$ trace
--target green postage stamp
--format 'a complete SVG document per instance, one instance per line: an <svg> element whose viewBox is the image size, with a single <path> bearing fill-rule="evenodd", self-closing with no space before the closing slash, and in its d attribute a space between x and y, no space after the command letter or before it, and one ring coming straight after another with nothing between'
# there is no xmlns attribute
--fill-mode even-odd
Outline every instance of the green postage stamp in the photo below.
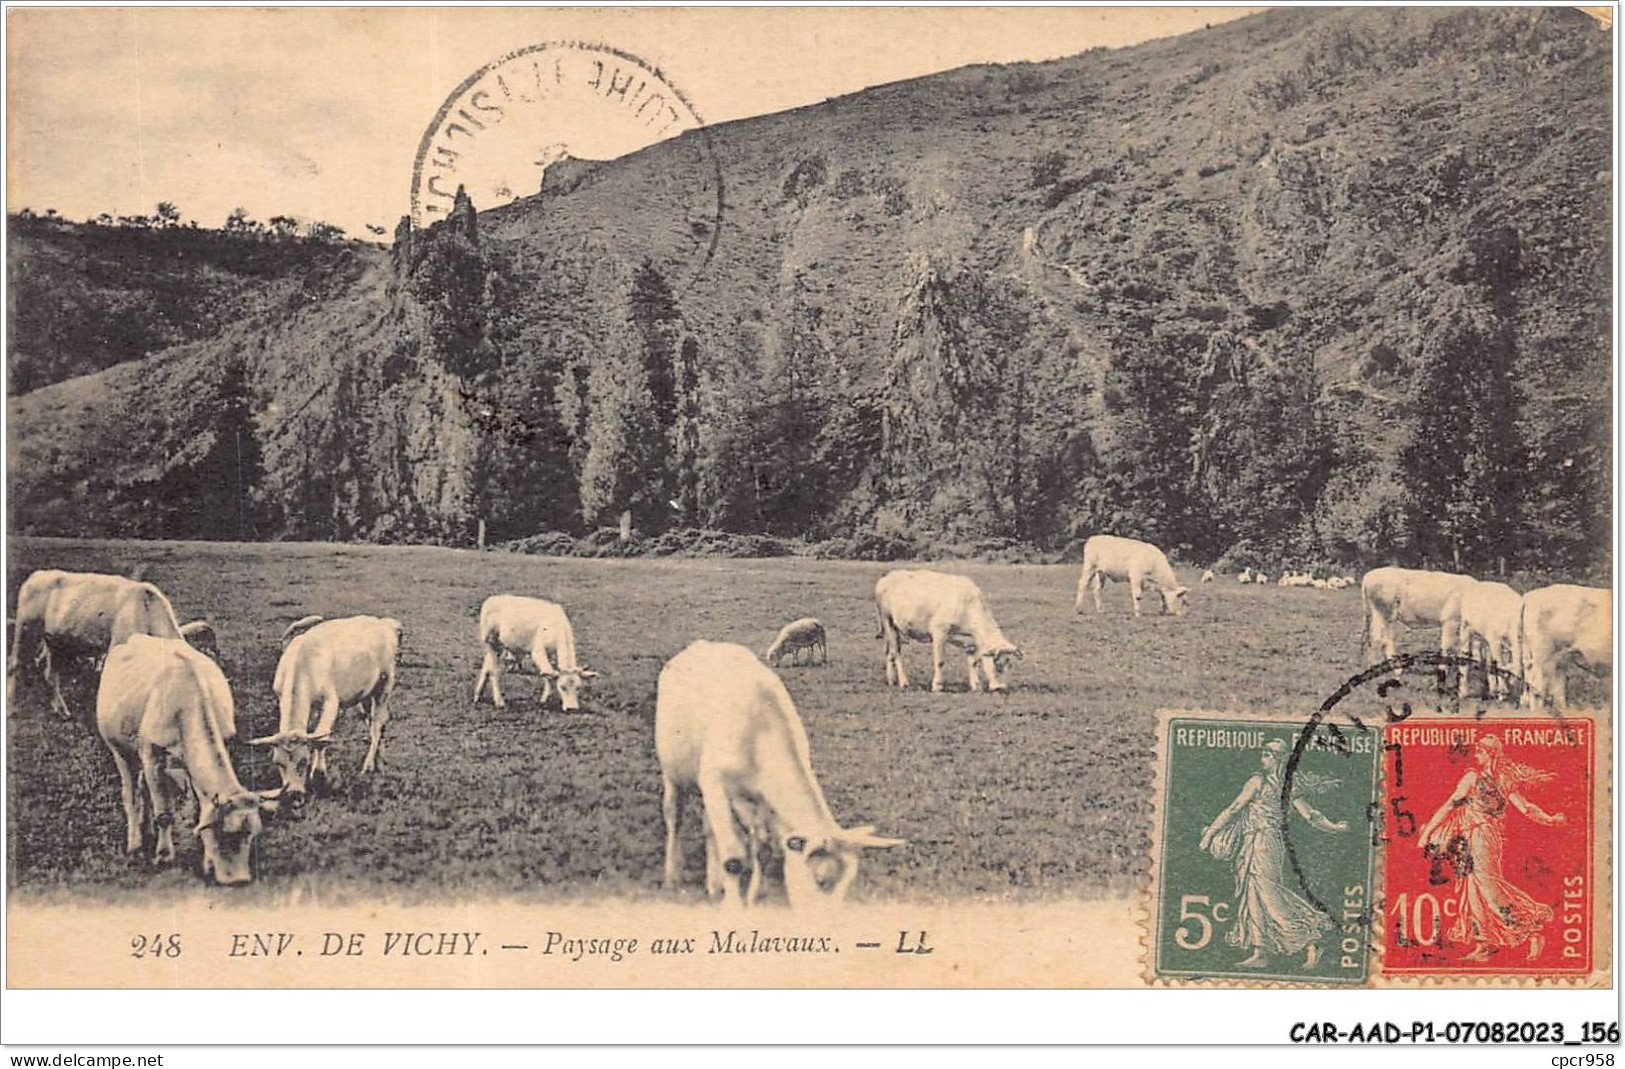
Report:
<svg viewBox="0 0 1625 1069"><path fill-rule="evenodd" d="M1154 982L1214 981L1364 984L1369 974L1374 873L1371 812L1376 799L1380 746L1376 733L1339 730L1324 722L1305 738L1303 720L1164 711L1159 718L1156 805L1152 838L1148 979Z"/></svg>

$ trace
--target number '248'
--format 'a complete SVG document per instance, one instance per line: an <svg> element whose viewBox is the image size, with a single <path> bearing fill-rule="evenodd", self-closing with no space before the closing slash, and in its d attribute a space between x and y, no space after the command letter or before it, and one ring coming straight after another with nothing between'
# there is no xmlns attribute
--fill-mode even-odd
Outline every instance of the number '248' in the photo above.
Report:
<svg viewBox="0 0 1625 1069"><path fill-rule="evenodd" d="M177 932L170 935L156 934L150 937L143 935L137 935L131 938L131 956L138 959L145 958L175 958L180 956L182 952L180 936Z"/></svg>

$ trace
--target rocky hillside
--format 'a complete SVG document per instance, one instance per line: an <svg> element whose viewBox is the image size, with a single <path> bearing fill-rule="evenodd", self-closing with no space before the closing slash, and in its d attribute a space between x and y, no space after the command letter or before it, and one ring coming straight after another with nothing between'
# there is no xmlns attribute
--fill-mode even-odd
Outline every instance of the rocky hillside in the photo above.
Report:
<svg viewBox="0 0 1625 1069"><path fill-rule="evenodd" d="M1037 65L971 67L687 135L619 160L562 168L538 196L400 240L390 260L362 252L297 309L241 316L226 330L144 360L12 399L11 492L19 531L468 541L481 516L499 537L594 526L629 506L644 530L680 525L825 536L866 530L1055 543L1102 528L1153 537L1196 558L1391 558L1487 565L1506 555L1605 565L1609 506L1609 55L1607 34L1581 13L1551 8L1278 11L1183 37ZM721 219L690 194L714 169L723 182Z"/></svg>
<svg viewBox="0 0 1625 1069"><path fill-rule="evenodd" d="M247 316L326 297L330 276L355 249L352 245L296 239L243 239L217 231L187 227L119 227L26 215L9 217L8 374L13 395L159 352L166 348L213 335Z"/></svg>

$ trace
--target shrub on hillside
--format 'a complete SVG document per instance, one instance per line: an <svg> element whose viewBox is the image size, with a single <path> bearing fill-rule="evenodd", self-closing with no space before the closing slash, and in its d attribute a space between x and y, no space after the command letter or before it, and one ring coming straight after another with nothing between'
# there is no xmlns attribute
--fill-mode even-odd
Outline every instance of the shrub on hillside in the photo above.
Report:
<svg viewBox="0 0 1625 1069"><path fill-rule="evenodd" d="M544 532L506 543L501 548L507 551L535 555L590 558L689 557L759 558L789 556L793 551L791 541L769 535L745 534L698 528L676 528L653 537L644 537L635 532L623 542L616 527L604 527L578 538L561 531Z"/></svg>
<svg viewBox="0 0 1625 1069"><path fill-rule="evenodd" d="M1039 157L1032 166L1031 183L1032 188L1040 188L1051 185L1060 178L1066 163L1066 157L1060 151L1050 151Z"/></svg>
<svg viewBox="0 0 1625 1069"><path fill-rule="evenodd" d="M831 538L809 548L808 555L818 559L884 561L912 559L928 555L918 543L908 537L874 532L863 532L852 536Z"/></svg>
<svg viewBox="0 0 1625 1069"><path fill-rule="evenodd" d="M531 555L556 556L577 556L578 540L563 531L548 531L506 543L500 547L509 552Z"/></svg>

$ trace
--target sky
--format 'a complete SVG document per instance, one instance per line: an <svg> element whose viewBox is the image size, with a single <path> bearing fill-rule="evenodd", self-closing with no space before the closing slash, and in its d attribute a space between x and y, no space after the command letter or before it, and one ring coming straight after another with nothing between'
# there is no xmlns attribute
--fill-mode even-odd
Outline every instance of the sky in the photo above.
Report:
<svg viewBox="0 0 1625 1069"><path fill-rule="evenodd" d="M709 125L805 105L860 89L975 63L1049 59L1181 33L1249 14L1251 8L536 9L12 9L8 10L8 210L53 208L71 219L150 212L164 199L204 226L218 226L237 205L259 220L280 214L332 222L361 237L368 223L391 229L409 207L412 170L419 143L442 103L464 78L506 53L543 41L576 40L610 44L658 68Z"/></svg>

